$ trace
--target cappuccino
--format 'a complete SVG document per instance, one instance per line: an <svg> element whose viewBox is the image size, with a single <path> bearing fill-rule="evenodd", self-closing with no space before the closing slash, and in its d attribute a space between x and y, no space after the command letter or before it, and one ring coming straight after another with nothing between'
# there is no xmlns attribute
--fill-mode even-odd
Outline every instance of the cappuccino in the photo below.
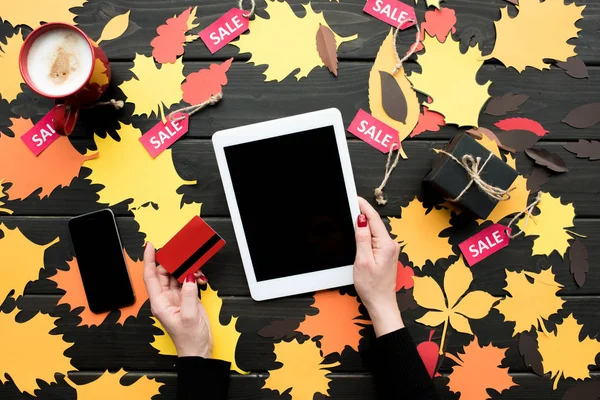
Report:
<svg viewBox="0 0 600 400"><path fill-rule="evenodd" d="M87 82L93 67L93 55L87 40L77 32L69 29L57 28L44 33L34 40L27 55L27 71L34 86L39 90L51 96L57 97L66 96L78 90Z"/></svg>

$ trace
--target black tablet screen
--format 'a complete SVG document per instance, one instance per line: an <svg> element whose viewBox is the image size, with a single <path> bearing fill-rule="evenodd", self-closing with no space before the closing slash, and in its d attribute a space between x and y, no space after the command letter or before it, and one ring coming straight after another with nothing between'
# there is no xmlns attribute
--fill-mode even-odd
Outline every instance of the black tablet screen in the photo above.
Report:
<svg viewBox="0 0 600 400"><path fill-rule="evenodd" d="M351 215L334 130L332 126L226 147L224 150L257 281L262 281L339 267L353 264L355 256L354 222Z"/></svg>

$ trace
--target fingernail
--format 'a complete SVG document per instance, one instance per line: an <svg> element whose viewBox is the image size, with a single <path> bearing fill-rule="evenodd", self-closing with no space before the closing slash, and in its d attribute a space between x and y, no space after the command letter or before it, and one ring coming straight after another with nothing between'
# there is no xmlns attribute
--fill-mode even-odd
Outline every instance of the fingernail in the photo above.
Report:
<svg viewBox="0 0 600 400"><path fill-rule="evenodd" d="M184 281L184 282L188 282L192 283L196 281L196 280L193 273L191 273L187 275Z"/></svg>
<svg viewBox="0 0 600 400"><path fill-rule="evenodd" d="M365 215L361 214L358 217L358 227L363 228L367 226L367 219Z"/></svg>

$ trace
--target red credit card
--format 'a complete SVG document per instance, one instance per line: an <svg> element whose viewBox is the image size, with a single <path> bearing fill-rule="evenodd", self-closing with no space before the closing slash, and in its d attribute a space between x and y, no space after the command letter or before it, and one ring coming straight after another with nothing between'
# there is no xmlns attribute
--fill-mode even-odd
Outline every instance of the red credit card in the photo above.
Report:
<svg viewBox="0 0 600 400"><path fill-rule="evenodd" d="M156 253L156 261L171 273L178 281L182 283L187 275L197 271L225 245L225 241L203 220L199 216L195 216L167 243Z"/></svg>

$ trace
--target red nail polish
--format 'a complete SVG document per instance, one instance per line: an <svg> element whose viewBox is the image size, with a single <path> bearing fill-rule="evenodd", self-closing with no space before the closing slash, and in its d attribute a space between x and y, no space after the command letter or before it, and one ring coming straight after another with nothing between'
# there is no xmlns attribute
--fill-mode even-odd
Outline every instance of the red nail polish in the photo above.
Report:
<svg viewBox="0 0 600 400"><path fill-rule="evenodd" d="M193 273L191 273L187 275L185 279L185 282L189 282L192 283L196 281L196 280Z"/></svg>
<svg viewBox="0 0 600 400"><path fill-rule="evenodd" d="M367 226L367 219L365 215L361 214L358 217L358 227L363 228Z"/></svg>

